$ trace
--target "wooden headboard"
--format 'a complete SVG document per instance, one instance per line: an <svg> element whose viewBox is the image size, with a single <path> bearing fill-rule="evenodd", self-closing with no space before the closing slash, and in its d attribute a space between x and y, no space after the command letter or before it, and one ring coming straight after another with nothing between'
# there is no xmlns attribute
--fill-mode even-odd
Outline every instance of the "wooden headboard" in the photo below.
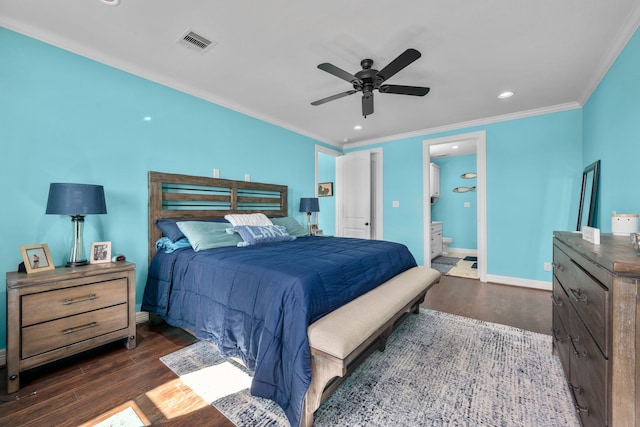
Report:
<svg viewBox="0 0 640 427"><path fill-rule="evenodd" d="M155 253L155 242L163 236L156 225L157 219L199 220L223 217L227 214L235 214L264 213L270 216L288 216L288 186L281 185L213 178L156 172L150 171L148 175L148 244L149 264Z"/></svg>

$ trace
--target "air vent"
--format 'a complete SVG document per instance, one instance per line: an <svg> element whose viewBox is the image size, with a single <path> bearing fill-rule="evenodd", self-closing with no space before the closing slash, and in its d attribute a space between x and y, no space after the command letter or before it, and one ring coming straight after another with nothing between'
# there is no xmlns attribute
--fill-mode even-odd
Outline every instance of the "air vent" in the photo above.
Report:
<svg viewBox="0 0 640 427"><path fill-rule="evenodd" d="M201 54L203 54L207 52L217 44L216 42L212 41L205 37L189 29L177 40L177 43L182 45Z"/></svg>

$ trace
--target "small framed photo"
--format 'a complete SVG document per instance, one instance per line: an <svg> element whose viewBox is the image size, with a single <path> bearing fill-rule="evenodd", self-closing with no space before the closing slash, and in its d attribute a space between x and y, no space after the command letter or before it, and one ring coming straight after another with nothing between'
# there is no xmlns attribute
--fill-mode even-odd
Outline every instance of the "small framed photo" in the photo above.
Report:
<svg viewBox="0 0 640 427"><path fill-rule="evenodd" d="M111 242L93 242L91 246L91 255L90 262L91 264L111 262Z"/></svg>
<svg viewBox="0 0 640 427"><path fill-rule="evenodd" d="M333 196L333 182L328 182L326 183L319 183L318 186L318 197L322 197Z"/></svg>
<svg viewBox="0 0 640 427"><path fill-rule="evenodd" d="M26 272L29 273L51 270L55 268L55 266L52 260L49 249L47 244L35 244L37 245L21 246L20 249L25 267Z"/></svg>

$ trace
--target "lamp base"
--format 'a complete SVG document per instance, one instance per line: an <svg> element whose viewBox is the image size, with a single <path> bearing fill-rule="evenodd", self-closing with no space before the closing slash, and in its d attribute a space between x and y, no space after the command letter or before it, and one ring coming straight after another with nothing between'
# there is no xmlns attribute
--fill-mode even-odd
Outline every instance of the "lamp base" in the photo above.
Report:
<svg viewBox="0 0 640 427"><path fill-rule="evenodd" d="M72 262L70 261L66 263L66 267L75 267L79 266L88 265L89 263L88 259L83 261L76 261Z"/></svg>
<svg viewBox="0 0 640 427"><path fill-rule="evenodd" d="M83 241L83 232L84 216L80 215L72 215L71 218L73 229L73 240L69 260L66 265L68 267L72 267L90 264L86 256Z"/></svg>

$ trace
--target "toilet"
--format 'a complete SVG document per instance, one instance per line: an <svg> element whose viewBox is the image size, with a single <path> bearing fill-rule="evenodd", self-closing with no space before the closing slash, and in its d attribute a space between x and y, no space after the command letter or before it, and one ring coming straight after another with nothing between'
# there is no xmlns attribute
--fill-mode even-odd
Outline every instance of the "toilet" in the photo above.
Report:
<svg viewBox="0 0 640 427"><path fill-rule="evenodd" d="M453 239L448 237L443 237L442 240L442 251L444 255L448 254L449 252L449 246L453 241Z"/></svg>

